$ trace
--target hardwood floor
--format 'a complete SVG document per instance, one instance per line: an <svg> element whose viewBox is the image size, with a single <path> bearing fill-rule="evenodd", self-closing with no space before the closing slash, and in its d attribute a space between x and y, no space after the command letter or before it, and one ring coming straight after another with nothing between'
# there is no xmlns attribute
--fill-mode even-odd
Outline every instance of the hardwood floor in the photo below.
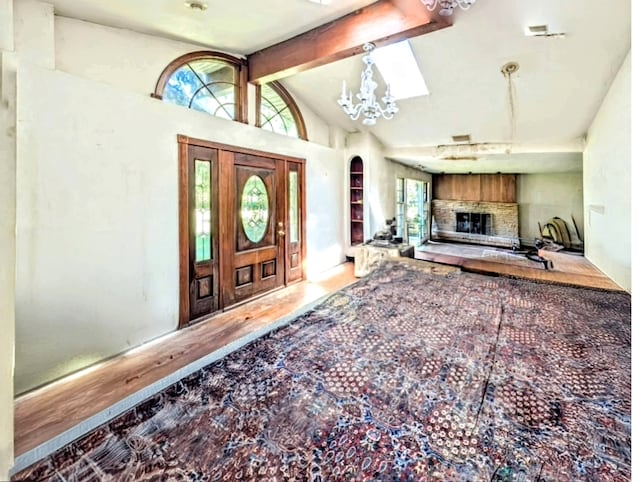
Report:
<svg viewBox="0 0 640 482"><path fill-rule="evenodd" d="M352 263L346 263L328 271L322 278L297 283L181 330L173 332L126 353L93 366L17 398L15 404L15 423L14 440L16 457L21 455L97 414L138 391L220 348L269 325L319 299L356 281Z"/></svg>
<svg viewBox="0 0 640 482"><path fill-rule="evenodd" d="M15 404L15 455L19 457L53 438L57 437L141 390L216 351L237 342L244 337L265 329L277 321L294 314L311 303L356 281L353 264L345 263L327 272L323 278L298 283L181 330L173 332L126 353L93 366L17 398ZM582 257L561 253L543 252L546 258L553 260L554 269L550 271L464 257L463 250L460 255L431 253L417 249L414 255L417 259L458 266L465 270L488 274L499 274L558 283L621 291L619 287Z"/></svg>
<svg viewBox="0 0 640 482"><path fill-rule="evenodd" d="M495 274L568 285L618 291L625 291L589 262L585 257L574 254L539 250L539 255L553 262L553 269L545 270L541 264L523 258L523 262L514 263L508 261L508 250L505 250L504 262L496 261L500 256L482 256L481 252L486 247L454 243L430 243L422 247L418 247L415 252L416 259L458 266L467 271L485 274Z"/></svg>

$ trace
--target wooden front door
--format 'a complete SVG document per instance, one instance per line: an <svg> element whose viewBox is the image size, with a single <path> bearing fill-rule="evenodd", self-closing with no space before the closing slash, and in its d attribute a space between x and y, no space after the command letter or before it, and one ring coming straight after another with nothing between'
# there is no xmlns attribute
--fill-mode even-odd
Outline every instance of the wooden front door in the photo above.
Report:
<svg viewBox="0 0 640 482"><path fill-rule="evenodd" d="M180 156L179 224L180 256L180 326L184 326L197 319L304 278L305 238L305 163L303 159L292 158L179 136Z"/></svg>
<svg viewBox="0 0 640 482"><path fill-rule="evenodd" d="M221 151L221 155L224 159L222 163L222 176L228 181L221 185L224 205L221 210L224 214L222 248L225 255L222 261L222 267L224 275L222 290L223 302L226 307L261 293L283 286L285 281L285 206L285 163L280 160L244 153Z"/></svg>
<svg viewBox="0 0 640 482"><path fill-rule="evenodd" d="M186 172L189 181L188 198L188 226L188 272L189 320L193 320L216 311L220 309L219 298L219 269L218 224L218 197L217 193L218 179L218 150L199 146L188 146Z"/></svg>

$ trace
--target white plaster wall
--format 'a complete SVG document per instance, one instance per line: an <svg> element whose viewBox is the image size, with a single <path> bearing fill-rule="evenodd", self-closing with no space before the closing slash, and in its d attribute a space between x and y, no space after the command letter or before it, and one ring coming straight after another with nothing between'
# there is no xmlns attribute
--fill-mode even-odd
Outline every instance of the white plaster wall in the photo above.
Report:
<svg viewBox="0 0 640 482"><path fill-rule="evenodd" d="M571 219L572 214L576 222L580 236L584 240L583 203L583 184L582 173L548 173L544 174L517 174L517 185L516 189L519 214L519 227L520 237L524 239L524 244L533 246L535 238L540 238L538 223L542 225L555 216L562 218L566 223L573 240L578 241L577 234Z"/></svg>
<svg viewBox="0 0 640 482"><path fill-rule="evenodd" d="M347 135L347 147L345 151L345 179L348 179L349 163L353 157L360 156L363 160L365 174L364 205L365 203L364 227L365 239L370 239L376 231L384 230L386 226L385 220L395 216L396 212L395 189L396 178L400 177L426 181L431 181L432 177L429 173L386 159L383 154L384 149L378 140L367 131ZM345 235L345 245L349 244L348 230ZM345 181L345 196L348 191L347 181ZM345 226L349 225L347 218ZM347 203L348 197L344 198Z"/></svg>
<svg viewBox="0 0 640 482"><path fill-rule="evenodd" d="M631 229L632 225L631 204L631 53L629 52L614 80L588 131L587 142L583 156L584 192L585 256L596 266L626 290L631 291Z"/></svg>
<svg viewBox="0 0 640 482"><path fill-rule="evenodd" d="M305 126L307 130L308 140L319 144L332 147L330 136L331 129L327 123L304 103L292 93L290 92L293 97L304 120Z"/></svg>
<svg viewBox="0 0 640 482"><path fill-rule="evenodd" d="M21 392L176 329L178 317L177 133L307 159L308 272L310 276L344 261L343 236L344 203L342 189L344 182L342 151L264 131L248 125L228 121L61 72L42 69L26 63L20 66L18 81L18 151L16 391Z"/></svg>
<svg viewBox="0 0 640 482"><path fill-rule="evenodd" d="M174 59L187 53L200 50L214 50L200 45L175 41L122 29L104 26L89 22L63 17L55 16L55 48L56 68L62 71L148 96L154 91L158 78L166 66Z"/></svg>
<svg viewBox="0 0 640 482"><path fill-rule="evenodd" d="M332 135L335 134L336 128L332 129L326 121L322 118L306 104L300 100L293 91L289 88L285 79L282 83L294 99L299 110L303 118L307 132L308 140L320 144L331 147L336 147L333 143ZM344 143L337 148L344 148Z"/></svg>
<svg viewBox="0 0 640 482"><path fill-rule="evenodd" d="M9 51L14 51L14 13L13 0L0 0L0 50Z"/></svg>
<svg viewBox="0 0 640 482"><path fill-rule="evenodd" d="M15 225L16 183L15 126L15 60L10 43L3 43L0 49L0 227L0 440L0 480L9 480L8 472L13 463L13 386L15 335ZM6 2L0 2L0 31L11 22L11 15L4 9L8 7Z"/></svg>
<svg viewBox="0 0 640 482"><path fill-rule="evenodd" d="M126 90L148 95L154 91L159 75L172 60L187 53L200 50L217 50L209 47L165 39L128 30L104 26L80 20L56 16L55 21L55 48L56 68L74 75L104 83ZM291 91L304 119L310 141L324 145L329 145L329 125L298 98ZM249 124L255 126L255 89L250 84L248 92Z"/></svg>
<svg viewBox="0 0 640 482"><path fill-rule="evenodd" d="M407 178L431 182L431 174L411 168L405 165L379 157L374 155L369 180L371 186L369 207L373 232L385 229L386 225L385 220L393 218L396 214L396 178Z"/></svg>
<svg viewBox="0 0 640 482"><path fill-rule="evenodd" d="M9 480L9 471L14 461L13 446L14 431L13 426L14 409L13 402L13 385L15 334L15 191L16 184L15 164L15 73L13 0L0 0L0 187L0 273L0 480Z"/></svg>
<svg viewBox="0 0 640 482"><path fill-rule="evenodd" d="M55 67L54 28L54 10L52 5L35 0L20 0L15 2L14 21L15 43L15 50L19 53L22 60L51 69Z"/></svg>

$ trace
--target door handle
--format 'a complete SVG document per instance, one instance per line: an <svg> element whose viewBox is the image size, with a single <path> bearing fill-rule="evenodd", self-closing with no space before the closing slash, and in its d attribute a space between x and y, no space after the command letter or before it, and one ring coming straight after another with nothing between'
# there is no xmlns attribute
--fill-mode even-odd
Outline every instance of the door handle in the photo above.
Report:
<svg viewBox="0 0 640 482"><path fill-rule="evenodd" d="M278 235L282 237L283 236L285 235L284 224L281 220L279 223L278 221L278 228L280 228L277 232Z"/></svg>
<svg viewBox="0 0 640 482"><path fill-rule="evenodd" d="M285 235L285 231L284 230L280 230L276 233L280 236L284 236Z"/></svg>

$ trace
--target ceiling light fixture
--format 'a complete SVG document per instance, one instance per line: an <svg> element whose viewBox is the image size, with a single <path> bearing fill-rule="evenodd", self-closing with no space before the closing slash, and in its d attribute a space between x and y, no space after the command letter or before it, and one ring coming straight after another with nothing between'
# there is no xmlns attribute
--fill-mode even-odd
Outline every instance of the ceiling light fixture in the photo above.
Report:
<svg viewBox="0 0 640 482"><path fill-rule="evenodd" d="M197 1L187 1L183 4L188 8L189 8L193 10L197 10L204 11L208 8L208 5L205 3Z"/></svg>
<svg viewBox="0 0 640 482"><path fill-rule="evenodd" d="M515 94L515 88L513 84L512 77L519 69L519 63L511 61L513 62L508 62L501 67L501 72L507 81L507 90L509 107L510 135L510 141L513 142L515 135L515 128L516 116L515 109L516 105Z"/></svg>
<svg viewBox="0 0 640 482"><path fill-rule="evenodd" d="M434 11L439 5L440 9L439 14L443 16L450 16L453 14L453 10L457 7L459 7L463 10L467 10L470 6L474 4L476 0L420 0L426 6L429 11Z"/></svg>
<svg viewBox="0 0 640 482"><path fill-rule="evenodd" d="M342 84L342 92L340 97L337 102L343 109L346 114L353 120L357 120L361 114L364 115L363 124L368 126L375 125L378 117L382 116L383 118L388 120L392 118L399 110L395 103L395 99L391 94L390 85L387 83L386 93L381 99L385 106L383 109L376 99L375 91L377 87L377 83L372 79L373 73L372 68L374 61L371 52L375 49L375 45L371 43L367 43L363 45L363 49L366 53L362 59L366 66L361 75L360 91L356 96L360 101L358 104L354 105L352 100L353 96L351 90L347 96L345 80Z"/></svg>

